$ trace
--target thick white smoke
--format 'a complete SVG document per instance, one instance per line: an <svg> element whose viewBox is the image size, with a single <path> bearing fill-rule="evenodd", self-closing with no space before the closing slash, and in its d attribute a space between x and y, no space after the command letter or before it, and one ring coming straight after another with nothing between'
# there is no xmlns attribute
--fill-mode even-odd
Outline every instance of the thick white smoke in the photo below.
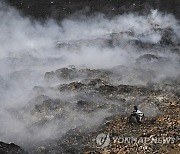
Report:
<svg viewBox="0 0 180 154"><path fill-rule="evenodd" d="M71 114L69 119L65 121L57 121L44 126L43 129L37 128L33 130L29 130L29 126L36 120L27 113L19 113L19 115L14 115L19 108L29 106L35 95L39 95L32 92L33 86L43 86L45 87L52 86L44 80L44 74L48 71L53 71L59 68L71 65L81 68L103 68L108 69L120 65L130 68L134 66L137 58L141 55L151 53L170 60L166 67L154 67L154 71L160 71L156 79L157 81L168 76L173 77L177 77L179 73L178 53L172 51L170 47L165 48L161 46L152 50L148 48L141 48L131 43L134 41L140 41L147 44L158 44L163 37L161 32L156 29L170 29L173 33L173 37L175 44L180 38L180 30L178 22L172 15L164 15L155 10L147 16L140 16L133 14L127 14L115 17L110 20L105 18L102 14L89 18L84 17L71 19L66 19L58 23L53 20L49 20L42 24L37 21L31 21L28 17L23 17L13 8L0 4L0 94L0 126L0 140L8 141L14 141L19 143L27 141L41 141L55 138L57 133L62 134L68 130L83 125L94 125L111 114L104 111L98 112L93 115L83 115L70 107ZM63 96L56 91L51 91L48 96L51 97L70 100L69 95ZM130 82L125 76L120 83L123 84L140 84L140 82ZM108 40L113 40L108 46Z"/></svg>

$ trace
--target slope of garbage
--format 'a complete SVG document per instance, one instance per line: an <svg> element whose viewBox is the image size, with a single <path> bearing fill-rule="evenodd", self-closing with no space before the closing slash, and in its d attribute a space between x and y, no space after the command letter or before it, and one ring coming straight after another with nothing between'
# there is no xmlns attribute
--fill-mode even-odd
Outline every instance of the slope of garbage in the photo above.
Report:
<svg viewBox="0 0 180 154"><path fill-rule="evenodd" d="M0 131L0 153L58 154L66 153L64 154L83 153L87 154L94 153L125 153L163 153L172 154L180 153L180 141L179 143L180 132L180 46L179 21L175 19L173 15L160 13L156 10L151 10L149 15L139 15L131 13L108 19L101 15L93 17L82 16L77 20L66 19L59 25L53 21L42 24L23 17L13 9L7 9L7 6L0 5L4 12L0 12L4 24L0 24L1 31L3 39L0 39L2 49L0 61L0 90L1 94L0 99L1 106L0 111L0 122L2 123ZM131 114L135 105L144 113L145 118L142 124L136 124L130 123L128 118ZM123 142L122 138L129 138Z"/></svg>

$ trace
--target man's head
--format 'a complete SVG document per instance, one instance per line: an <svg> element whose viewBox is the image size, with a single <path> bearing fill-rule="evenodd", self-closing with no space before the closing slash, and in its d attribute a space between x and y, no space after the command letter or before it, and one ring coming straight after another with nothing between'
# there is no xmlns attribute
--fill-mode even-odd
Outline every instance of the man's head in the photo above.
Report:
<svg viewBox="0 0 180 154"><path fill-rule="evenodd" d="M138 110L137 106L134 106L134 110L138 111L136 110Z"/></svg>

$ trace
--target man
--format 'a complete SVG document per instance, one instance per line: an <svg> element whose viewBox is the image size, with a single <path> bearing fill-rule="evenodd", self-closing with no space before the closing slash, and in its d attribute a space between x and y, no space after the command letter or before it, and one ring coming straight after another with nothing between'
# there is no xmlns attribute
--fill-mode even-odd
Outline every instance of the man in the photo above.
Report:
<svg viewBox="0 0 180 154"><path fill-rule="evenodd" d="M143 111L142 113L140 110L138 110L137 106L134 106L134 110L132 114L130 115L129 120L130 122L135 123L136 123L136 122L141 124L144 117Z"/></svg>

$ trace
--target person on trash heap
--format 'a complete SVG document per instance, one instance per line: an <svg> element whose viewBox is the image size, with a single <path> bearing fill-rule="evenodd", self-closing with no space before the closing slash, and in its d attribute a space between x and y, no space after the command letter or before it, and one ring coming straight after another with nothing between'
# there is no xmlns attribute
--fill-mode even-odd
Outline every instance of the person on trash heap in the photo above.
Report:
<svg viewBox="0 0 180 154"><path fill-rule="evenodd" d="M136 118L136 119L138 123L142 123L142 121L144 117L143 111L142 113L140 110L138 110L137 106L134 106L134 109L130 117L130 121L133 116Z"/></svg>

